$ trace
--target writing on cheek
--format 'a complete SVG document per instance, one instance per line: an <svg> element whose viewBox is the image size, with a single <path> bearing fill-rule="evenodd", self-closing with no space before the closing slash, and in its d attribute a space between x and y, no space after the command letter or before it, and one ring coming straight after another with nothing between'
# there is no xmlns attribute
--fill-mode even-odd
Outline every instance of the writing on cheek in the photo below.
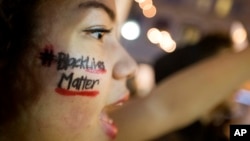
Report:
<svg viewBox="0 0 250 141"><path fill-rule="evenodd" d="M98 79L92 79L87 76L81 75L83 76L76 75L72 71L71 74L68 70L80 69L84 70L89 73L102 74L106 73L105 65L103 61L96 61L96 59L88 56L72 57L67 53L61 52L54 54L53 45L46 45L42 52L40 52L39 59L41 60L41 64L46 67L50 67L53 63L56 63L57 67L56 67L58 71L64 71L61 75L56 90L55 88L56 93L66 96L77 96L75 95L85 96L96 97L99 93L99 91L95 90L96 86L100 84L100 80Z"/></svg>
<svg viewBox="0 0 250 141"><path fill-rule="evenodd" d="M41 64L44 66L50 67L54 61L55 63L56 61L56 55L54 55L53 46L51 45L46 45L44 49L42 50L44 51L39 54L40 61L41 59Z"/></svg>
<svg viewBox="0 0 250 141"><path fill-rule="evenodd" d="M95 61L95 58L90 59L90 57L88 56L84 57L84 56L79 57L81 58L74 58L69 56L69 54L64 53L60 52L58 55L58 61L57 70L68 70L69 68L71 69L78 68L86 70L87 72L101 74L106 73L105 66L103 61Z"/></svg>
<svg viewBox="0 0 250 141"><path fill-rule="evenodd" d="M99 85L100 81L99 79L90 79L86 76L74 77L74 73L71 73L67 75L66 73L63 73L60 80L58 84L58 86L55 91L60 94L62 95L69 96L73 96L77 95L84 96L91 96L93 97L98 95L99 93L99 91L92 90L96 87L95 86Z"/></svg>
<svg viewBox="0 0 250 141"><path fill-rule="evenodd" d="M105 66L103 61L96 61L96 59L94 58L90 58L89 56L83 57L85 56L82 56L78 58L70 57L70 55L66 53L60 52L56 55L54 54L53 47L52 45L46 45L42 52L41 51L39 57L43 66L50 67L55 61L57 64L57 70L65 70L78 68L83 69L90 73L102 74L107 72L106 71Z"/></svg>

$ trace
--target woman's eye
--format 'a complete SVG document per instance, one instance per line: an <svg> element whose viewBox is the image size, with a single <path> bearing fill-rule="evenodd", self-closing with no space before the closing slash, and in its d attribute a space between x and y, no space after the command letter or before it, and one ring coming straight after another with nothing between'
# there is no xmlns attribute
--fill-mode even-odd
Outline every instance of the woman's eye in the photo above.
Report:
<svg viewBox="0 0 250 141"><path fill-rule="evenodd" d="M85 30L82 30L92 37L96 39L101 40L106 33L110 33L111 30L103 29L89 29Z"/></svg>

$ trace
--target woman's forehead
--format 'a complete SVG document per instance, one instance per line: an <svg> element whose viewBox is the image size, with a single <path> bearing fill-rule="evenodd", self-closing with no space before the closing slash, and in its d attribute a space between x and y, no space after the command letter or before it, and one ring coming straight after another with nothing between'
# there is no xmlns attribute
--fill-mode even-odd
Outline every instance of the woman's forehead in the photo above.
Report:
<svg viewBox="0 0 250 141"><path fill-rule="evenodd" d="M41 3L40 4L49 6L53 6L54 8L59 7L57 8L62 7L75 7L83 3L99 3L104 5L115 11L116 7L115 6L115 0L41 0Z"/></svg>
<svg viewBox="0 0 250 141"><path fill-rule="evenodd" d="M41 0L41 3L38 5L37 12L43 15L45 14L46 16L51 15L49 16L58 15L63 15L63 13L64 13L79 9L81 10L95 8L100 8L109 15L109 16L114 22L116 15L116 9L115 0Z"/></svg>

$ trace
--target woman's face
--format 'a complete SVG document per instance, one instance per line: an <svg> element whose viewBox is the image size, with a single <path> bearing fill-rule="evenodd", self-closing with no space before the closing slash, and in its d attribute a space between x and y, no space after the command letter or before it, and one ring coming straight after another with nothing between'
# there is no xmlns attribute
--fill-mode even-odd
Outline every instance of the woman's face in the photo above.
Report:
<svg viewBox="0 0 250 141"><path fill-rule="evenodd" d="M136 66L134 61L125 51L119 43L117 39L116 16L115 4L114 0L56 0L50 1L48 0L40 5L37 9L41 24L39 32L44 32L42 41L39 45L39 51L37 54L37 68L39 68L39 76L43 85L43 91L37 102L31 108L29 114L29 133L28 137L32 140L53 141L57 140L62 141L67 140L78 141L88 140L90 141L111 139L115 137L117 130L112 121L105 113L110 107L115 106L128 98L129 92L126 86L126 79L135 72Z"/></svg>

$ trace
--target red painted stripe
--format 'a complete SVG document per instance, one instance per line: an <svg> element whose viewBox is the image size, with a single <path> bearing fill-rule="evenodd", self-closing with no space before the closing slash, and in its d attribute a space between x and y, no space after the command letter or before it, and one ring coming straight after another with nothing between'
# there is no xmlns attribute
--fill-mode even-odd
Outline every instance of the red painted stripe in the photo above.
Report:
<svg viewBox="0 0 250 141"><path fill-rule="evenodd" d="M86 71L90 73L101 74L105 74L106 72L106 70L96 70L86 69Z"/></svg>
<svg viewBox="0 0 250 141"><path fill-rule="evenodd" d="M76 95L83 96L94 97L98 95L100 93L97 91L72 91L65 89L60 88L56 88L55 91L59 94L66 96L78 96Z"/></svg>

